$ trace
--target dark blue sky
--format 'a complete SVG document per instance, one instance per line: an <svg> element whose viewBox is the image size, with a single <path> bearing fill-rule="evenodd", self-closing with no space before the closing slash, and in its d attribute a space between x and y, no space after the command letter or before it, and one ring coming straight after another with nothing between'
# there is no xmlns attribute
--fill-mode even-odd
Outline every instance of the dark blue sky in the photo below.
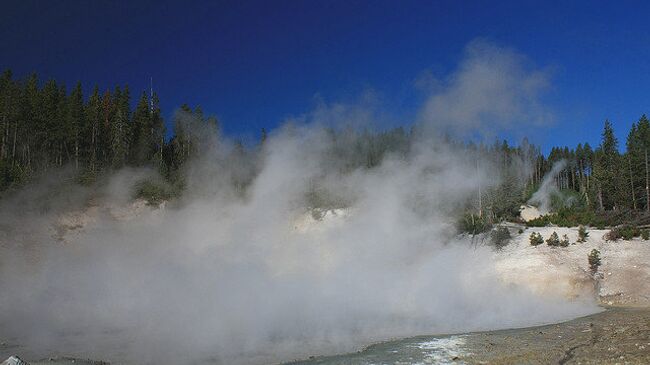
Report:
<svg viewBox="0 0 650 365"><path fill-rule="evenodd" d="M135 97L146 88L152 75L167 121L179 104L201 105L204 111L218 115L227 134L246 139L256 138L261 127L272 128L289 116L300 115L313 109L319 98L328 102L354 102L368 89L377 94L385 112L406 124L412 121L423 101L423 94L412 85L425 69L440 78L455 69L468 42L480 37L525 54L533 64L552 71L552 86L544 101L555 116L556 125L530 138L535 142L549 145L574 145L583 140L597 145L604 118L611 119L622 144L631 123L650 110L650 6L645 2L559 1L555 2L421 1L191 1L187 3L164 1L69 1L5 1L0 12L0 68L11 68L20 78L35 70L43 79L53 78L70 86L80 79L87 93L95 82L103 89L127 83Z"/></svg>

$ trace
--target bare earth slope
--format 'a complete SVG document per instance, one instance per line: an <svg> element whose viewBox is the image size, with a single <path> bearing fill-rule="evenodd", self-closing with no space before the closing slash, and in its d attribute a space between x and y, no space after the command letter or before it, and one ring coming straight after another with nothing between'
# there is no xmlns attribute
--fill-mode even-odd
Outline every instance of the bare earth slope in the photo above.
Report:
<svg viewBox="0 0 650 365"><path fill-rule="evenodd" d="M629 241L621 240L613 242L604 240L606 230L590 230L587 242L577 244L578 228L543 227L525 229L522 234L516 234L511 243L500 251L495 253L493 258L496 268L505 282L522 285L537 293L560 293L570 298L578 298L596 295L603 305L614 306L650 307L650 242L637 238ZM546 239L555 231L561 237L566 234L572 244L567 247L551 247L545 243L535 247L530 245L529 237L532 232L538 232ZM594 280L589 270L587 257L593 248L600 251L601 263L597 282Z"/></svg>

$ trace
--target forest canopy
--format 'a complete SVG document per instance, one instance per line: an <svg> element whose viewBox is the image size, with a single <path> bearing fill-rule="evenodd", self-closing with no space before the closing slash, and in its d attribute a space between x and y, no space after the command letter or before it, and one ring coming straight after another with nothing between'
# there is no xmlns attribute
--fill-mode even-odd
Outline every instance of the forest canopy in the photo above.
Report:
<svg viewBox="0 0 650 365"><path fill-rule="evenodd" d="M33 74L24 79L16 79L8 69L0 77L0 193L19 188L36 176L42 176L53 169L68 168L74 171L80 184L92 184L96 177L104 172L128 167L153 167L169 184L171 191L156 196L162 199L181 194L184 188L185 164L211 144L208 135L218 135L219 125L215 117L205 116L200 108L183 105L174 116L172 133L166 133L157 93L142 91L133 109L130 89L125 85L102 91L96 86L87 95L79 82L71 90L53 80L42 82ZM542 154L540 147L532 145L525 139L517 146L511 146L504 140L487 145L458 141L446 141L480 160L500 167L500 184L483 190L475 200L467 203L465 211L494 220L515 216L519 205L527 201L554 164L564 161L565 165L555 178L554 185L580 207L596 211L629 210L641 211L650 209L650 195L648 191L648 150L650 146L650 122L644 114L630 129L623 154L609 121L605 121L600 144L594 148L588 143L581 143L574 147L553 147L547 157ZM332 167L343 173L359 169L371 169L379 165L386 156L407 156L417 138L417 125L407 129L401 127L375 132L368 131L328 130ZM241 165L240 173L232 178L232 184L243 194L259 168L261 151L268 134L263 129L258 144L251 146L233 143L230 163ZM324 198L315 185L309 200L313 206L333 204L332 199ZM145 185L145 192L153 188Z"/></svg>

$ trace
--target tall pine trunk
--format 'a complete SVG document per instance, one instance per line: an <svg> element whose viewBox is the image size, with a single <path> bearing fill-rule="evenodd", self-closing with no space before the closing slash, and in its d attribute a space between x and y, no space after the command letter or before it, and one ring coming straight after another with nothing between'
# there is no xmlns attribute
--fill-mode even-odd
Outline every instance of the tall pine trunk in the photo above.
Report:
<svg viewBox="0 0 650 365"><path fill-rule="evenodd" d="M79 167L79 140L78 131L75 135L74 147L75 151L74 153L75 157L75 170L78 171Z"/></svg>
<svg viewBox="0 0 650 365"><path fill-rule="evenodd" d="M645 161L646 181L646 209L649 213L650 211L650 183L649 178L648 163L648 159L647 148L645 151Z"/></svg>
<svg viewBox="0 0 650 365"><path fill-rule="evenodd" d="M636 208L636 203L634 187L634 180L633 178L631 160L629 154L628 155L628 163L630 178L631 188L633 207L633 208L636 212L637 206Z"/></svg>
<svg viewBox="0 0 650 365"><path fill-rule="evenodd" d="M14 125L14 132L12 150L12 157L11 155L12 160L12 164L16 163L15 162L16 149L17 141L17 136L18 122L15 122Z"/></svg>

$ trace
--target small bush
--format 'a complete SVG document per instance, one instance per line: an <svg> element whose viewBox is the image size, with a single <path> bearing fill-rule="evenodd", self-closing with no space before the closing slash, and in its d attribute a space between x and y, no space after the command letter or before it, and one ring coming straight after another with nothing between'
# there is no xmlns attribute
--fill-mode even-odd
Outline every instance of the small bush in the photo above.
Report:
<svg viewBox="0 0 650 365"><path fill-rule="evenodd" d="M529 240L531 245L534 246L538 246L544 243L544 237L538 232L534 232L532 233L531 233L529 238L527 239Z"/></svg>
<svg viewBox="0 0 650 365"><path fill-rule="evenodd" d="M606 241L616 241L621 238L621 235L619 229L615 228L614 228L607 232L604 237Z"/></svg>
<svg viewBox="0 0 650 365"><path fill-rule="evenodd" d="M520 228L518 231L518 234L523 234L524 230Z"/></svg>
<svg viewBox="0 0 650 365"><path fill-rule="evenodd" d="M641 231L641 238L644 240L649 240L650 238L650 231L649 231L646 229L645 229Z"/></svg>
<svg viewBox="0 0 650 365"><path fill-rule="evenodd" d="M593 275L594 274L595 274L601 264L600 253L597 249L593 249L589 255L588 256L588 261L590 269Z"/></svg>
<svg viewBox="0 0 650 365"><path fill-rule="evenodd" d="M559 246L564 247L568 247L570 243L568 236L565 233L562 237L562 238L559 243Z"/></svg>
<svg viewBox="0 0 650 365"><path fill-rule="evenodd" d="M140 198L146 200L148 205L156 206L165 201L169 200L173 198L173 194L170 188L166 184L162 183L155 182L150 180L143 180L136 184L135 198Z"/></svg>
<svg viewBox="0 0 650 365"><path fill-rule="evenodd" d="M587 239L589 235L589 233L583 225L580 225L578 231L578 237L577 242L586 242Z"/></svg>
<svg viewBox="0 0 650 365"><path fill-rule="evenodd" d="M609 241L616 241L619 239L630 240L635 237L639 237L641 235L641 231L637 227L628 225L624 225L622 226L613 228L605 235L605 239Z"/></svg>
<svg viewBox="0 0 650 365"><path fill-rule="evenodd" d="M622 237L626 240L630 240L635 237L639 237L641 233L639 229L633 226L624 226L621 233Z"/></svg>
<svg viewBox="0 0 650 365"><path fill-rule="evenodd" d="M556 247L560 245L560 242L558 234L554 231L548 239L546 239L546 242L549 246Z"/></svg>
<svg viewBox="0 0 650 365"><path fill-rule="evenodd" d="M499 227L492 231L490 236L492 244L494 244L497 249L499 249L507 245L511 237L509 230L505 227Z"/></svg>
<svg viewBox="0 0 650 365"><path fill-rule="evenodd" d="M559 208L556 212L539 217L526 223L527 227L540 227L552 224L562 227L573 227L581 225L596 227L599 229L604 229L604 227L611 226L621 225L634 220L639 213L629 212L622 214L618 212L610 211L597 212L589 209L581 204L569 206Z"/></svg>

